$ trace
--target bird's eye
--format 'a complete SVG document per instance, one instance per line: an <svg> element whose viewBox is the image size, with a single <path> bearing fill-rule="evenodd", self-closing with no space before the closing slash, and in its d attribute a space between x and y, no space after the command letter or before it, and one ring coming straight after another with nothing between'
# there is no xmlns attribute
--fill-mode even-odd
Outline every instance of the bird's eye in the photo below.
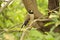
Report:
<svg viewBox="0 0 60 40"><path fill-rule="evenodd" d="M33 11L31 10L27 11L30 13L28 14L33 14Z"/></svg>

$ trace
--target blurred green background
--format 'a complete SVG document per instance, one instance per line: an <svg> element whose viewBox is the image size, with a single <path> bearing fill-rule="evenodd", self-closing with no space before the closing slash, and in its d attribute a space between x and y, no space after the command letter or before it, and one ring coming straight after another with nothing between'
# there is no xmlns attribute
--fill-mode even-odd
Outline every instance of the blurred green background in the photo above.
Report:
<svg viewBox="0 0 60 40"><path fill-rule="evenodd" d="M13 1L9 4L7 8L4 9L2 13L0 13L0 40L19 40L21 36L22 32L19 32L20 28L24 21L26 14L27 11L26 10L22 2L22 0L15 0ZM55 33L53 33L54 35L53 37L52 33L50 33L46 32L47 35L44 35L44 34L40 32L35 29L31 29L31 32L30 30L25 39L26 40L60 40L59 32L58 34L57 32L55 36ZM37 0L37 2L38 8L41 13L43 13L43 15L47 15L48 5L48 0ZM0 1L0 5L4 4L2 3L5 3ZM9 32L5 32L8 31L9 31ZM15 31L13 32L10 31ZM4 30L6 31L3 31Z"/></svg>

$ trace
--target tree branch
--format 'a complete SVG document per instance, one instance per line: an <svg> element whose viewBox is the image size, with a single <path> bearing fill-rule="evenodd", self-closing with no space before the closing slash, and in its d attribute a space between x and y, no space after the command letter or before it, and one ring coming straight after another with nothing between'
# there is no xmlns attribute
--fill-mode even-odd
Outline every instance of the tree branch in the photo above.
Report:
<svg viewBox="0 0 60 40"><path fill-rule="evenodd" d="M7 7L12 0L11 0L7 1L7 2L4 6L0 8L0 13Z"/></svg>
<svg viewBox="0 0 60 40"><path fill-rule="evenodd" d="M25 30L24 29L21 37L20 40L24 40L24 38L26 34L28 31L29 30L32 28L32 24L38 21L52 21L49 19L36 19L32 21Z"/></svg>

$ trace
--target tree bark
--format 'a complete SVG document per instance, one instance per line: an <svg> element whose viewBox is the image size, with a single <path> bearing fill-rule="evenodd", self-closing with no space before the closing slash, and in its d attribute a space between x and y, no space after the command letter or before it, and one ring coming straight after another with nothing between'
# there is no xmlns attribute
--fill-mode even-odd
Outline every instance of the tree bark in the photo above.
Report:
<svg viewBox="0 0 60 40"><path fill-rule="evenodd" d="M34 18L37 19L43 17L42 13L40 13L37 7L37 5L36 0L22 0L27 11L32 10L34 14ZM37 28L37 30L44 32L49 31L50 31L50 30L52 26L52 25L47 26L49 27L44 27L44 24L48 22L51 22L49 21L38 21L34 23L33 26ZM48 5L48 9L51 10L52 10L59 6L59 4L58 0L49 0ZM29 17L28 15L26 20L30 18ZM57 12L59 9L56 9Z"/></svg>
<svg viewBox="0 0 60 40"><path fill-rule="evenodd" d="M42 15L42 13L40 13L37 7L37 5L36 0L22 0L27 11L32 10L34 12L35 18L41 17Z"/></svg>
<svg viewBox="0 0 60 40"><path fill-rule="evenodd" d="M51 10L55 9L55 8L59 7L59 0L48 0L48 9ZM58 9L54 10L56 11L60 10Z"/></svg>
<svg viewBox="0 0 60 40"><path fill-rule="evenodd" d="M58 8L59 7L59 0L48 0L48 9L49 9L49 11L53 10L53 9L55 9L54 11L59 11L59 8ZM48 13L48 17L51 13L50 12ZM56 9L57 8L57 9Z"/></svg>
<svg viewBox="0 0 60 40"><path fill-rule="evenodd" d="M39 12L37 5L36 0L22 0L27 11L32 10L34 14L34 18L37 19L43 17L42 13ZM33 26L36 27L41 27L36 23L34 23ZM27 19L26 20L30 19L29 18L28 14L27 16ZM40 25L43 25L42 21L41 23L40 21Z"/></svg>

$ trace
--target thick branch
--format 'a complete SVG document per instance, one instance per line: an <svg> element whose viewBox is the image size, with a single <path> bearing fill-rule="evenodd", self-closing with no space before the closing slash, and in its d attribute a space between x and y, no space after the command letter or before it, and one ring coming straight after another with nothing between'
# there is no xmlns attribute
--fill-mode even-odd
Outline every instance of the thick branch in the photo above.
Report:
<svg viewBox="0 0 60 40"><path fill-rule="evenodd" d="M36 18L43 16L42 15L39 11L37 7L36 0L22 0L27 11L32 10L33 10L35 17Z"/></svg>

